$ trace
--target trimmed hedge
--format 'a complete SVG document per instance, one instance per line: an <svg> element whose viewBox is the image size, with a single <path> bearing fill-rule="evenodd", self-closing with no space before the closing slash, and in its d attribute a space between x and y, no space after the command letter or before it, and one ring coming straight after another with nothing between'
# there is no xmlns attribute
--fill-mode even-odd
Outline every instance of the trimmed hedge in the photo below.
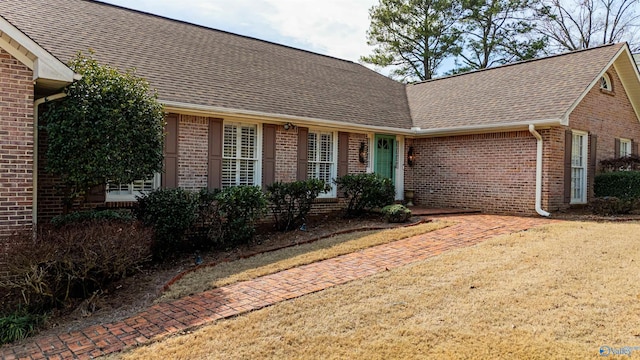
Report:
<svg viewBox="0 0 640 360"><path fill-rule="evenodd" d="M624 200L634 200L640 198L640 171L617 171L615 172L607 172L596 175L594 186L594 192L596 197L615 197Z"/></svg>
<svg viewBox="0 0 640 360"><path fill-rule="evenodd" d="M321 192L329 191L331 187L323 181L318 179L309 179L304 181L297 181L289 183L277 182L271 185L267 186L267 197L270 203L269 207L274 215L276 228L281 231L286 231L294 229L301 225L304 221L312 206L313 202Z"/></svg>
<svg viewBox="0 0 640 360"><path fill-rule="evenodd" d="M376 208L380 208L393 203L395 196L395 188L391 180L374 173L367 173L365 174L351 174L340 177L334 180L340 191L342 191L349 200L346 212L347 217L355 217L363 215L365 212Z"/></svg>

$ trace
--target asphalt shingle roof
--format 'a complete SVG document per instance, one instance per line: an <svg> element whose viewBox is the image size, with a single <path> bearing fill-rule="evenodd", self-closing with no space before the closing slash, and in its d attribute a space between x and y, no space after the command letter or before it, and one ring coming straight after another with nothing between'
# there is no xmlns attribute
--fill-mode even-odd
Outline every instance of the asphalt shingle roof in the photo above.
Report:
<svg viewBox="0 0 640 360"><path fill-rule="evenodd" d="M66 64L79 51L95 50L98 60L124 70L134 68L158 90L160 99L165 101L279 115L337 121L359 125L387 127L408 130L412 127L427 129L451 129L469 127L492 127L509 124L561 119L595 80L624 44L610 45L443 78L406 86L355 63L238 35L88 0L0 0L0 15Z"/></svg>
<svg viewBox="0 0 640 360"><path fill-rule="evenodd" d="M354 124L406 128L412 126L404 85L389 79L359 64L288 47L92 1L78 0L1 0L0 15L66 64L79 51L94 50L99 61L124 69L134 68L157 89L161 100L260 112L347 122Z"/></svg>
<svg viewBox="0 0 640 360"><path fill-rule="evenodd" d="M605 68L624 44L616 44L488 69L450 77L441 78L407 86L407 92L414 126L424 129L443 129L470 126L482 126L561 119Z"/></svg>

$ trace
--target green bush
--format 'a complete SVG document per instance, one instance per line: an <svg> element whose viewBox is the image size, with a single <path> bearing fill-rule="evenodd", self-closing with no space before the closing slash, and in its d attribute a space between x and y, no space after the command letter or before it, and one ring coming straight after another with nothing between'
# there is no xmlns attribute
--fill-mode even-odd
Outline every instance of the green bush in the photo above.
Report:
<svg viewBox="0 0 640 360"><path fill-rule="evenodd" d="M70 225L60 227L44 226L38 229L37 238L33 240L31 231L16 235L9 239L14 244L9 249L7 258L9 275L0 282L0 287L10 292L15 290L21 293L23 304L30 310L40 310L64 306L73 298L85 298L97 290L102 290L112 281L120 279L137 271L141 265L151 259L151 246L153 239L153 232L138 222L122 223L98 221L82 223L82 226Z"/></svg>
<svg viewBox="0 0 640 360"><path fill-rule="evenodd" d="M218 203L217 205L222 221L222 241L224 246L232 246L250 242L255 234L255 222L265 214L267 205L266 199L264 194L259 187L253 186L236 186L223 189L214 196Z"/></svg>
<svg viewBox="0 0 640 360"><path fill-rule="evenodd" d="M285 231L295 229L303 223L312 206L313 202L320 193L331 190L330 184L325 184L323 180L315 179L309 179L304 181L298 181L289 183L277 182L271 185L266 188L269 206L275 218L275 225L278 230Z"/></svg>
<svg viewBox="0 0 640 360"><path fill-rule="evenodd" d="M615 197L624 200L634 200L640 198L640 171L616 171L603 173L595 175L594 192L596 197Z"/></svg>
<svg viewBox="0 0 640 360"><path fill-rule="evenodd" d="M198 199L196 195L180 188L172 189L159 189L137 198L138 202L135 211L137 218L142 221L145 225L153 227L155 234L155 240L153 248L155 258L160 260L183 250L181 249L185 244L185 234L189 228L193 225L196 218L196 211L198 207Z"/></svg>
<svg viewBox="0 0 640 360"><path fill-rule="evenodd" d="M134 220L132 213L128 210L102 210L100 211L88 211L74 212L67 214L55 216L50 222L55 226L61 226L73 223L81 223L99 220L110 221L122 221L129 222Z"/></svg>
<svg viewBox="0 0 640 360"><path fill-rule="evenodd" d="M384 216L386 221L393 223L399 223L406 222L412 215L411 211L404 206L400 204L389 205L384 207L381 211Z"/></svg>
<svg viewBox="0 0 640 360"><path fill-rule="evenodd" d="M393 203L395 196L395 188L391 180L383 177L377 174L350 174L337 178L335 181L340 191L342 191L349 200L346 212L347 217L354 217L362 215L364 212L375 208L379 208L387 205Z"/></svg>
<svg viewBox="0 0 640 360"><path fill-rule="evenodd" d="M0 345L10 343L27 338L35 333L40 325L44 322L45 318L43 315L30 314L24 311L19 311L19 310L4 316L0 316Z"/></svg>

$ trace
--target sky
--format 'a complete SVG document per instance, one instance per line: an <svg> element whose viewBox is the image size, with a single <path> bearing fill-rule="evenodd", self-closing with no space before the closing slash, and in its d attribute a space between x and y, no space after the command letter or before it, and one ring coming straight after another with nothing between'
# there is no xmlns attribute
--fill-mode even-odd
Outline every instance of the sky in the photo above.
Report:
<svg viewBox="0 0 640 360"><path fill-rule="evenodd" d="M373 48L366 44L366 32L370 23L368 10L379 2L376 0L160 0L99 0L104 2L230 32L273 42L351 61L358 62L361 56L370 54Z"/></svg>

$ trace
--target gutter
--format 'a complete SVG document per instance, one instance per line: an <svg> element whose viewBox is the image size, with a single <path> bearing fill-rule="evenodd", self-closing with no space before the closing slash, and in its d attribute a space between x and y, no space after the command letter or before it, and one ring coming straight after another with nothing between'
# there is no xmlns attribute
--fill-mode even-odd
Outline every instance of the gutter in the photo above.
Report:
<svg viewBox="0 0 640 360"><path fill-rule="evenodd" d="M59 93L38 99L34 101L34 124L33 137L34 135L33 144L33 183L32 218L32 223L34 234L36 234L38 222L37 218L38 208L38 146L39 106L42 104L64 98L68 95L64 93Z"/></svg>
<svg viewBox="0 0 640 360"><path fill-rule="evenodd" d="M536 169L536 182L535 205L535 211L541 216L548 217L552 214L542 209L541 205L542 199L542 172L543 150L543 139L541 135L536 131L534 124L529 124L529 131L537 140L537 146Z"/></svg>
<svg viewBox="0 0 640 360"><path fill-rule="evenodd" d="M541 127L561 126L562 119L546 119L533 121L478 125L470 125L457 127L421 129L420 127L403 128L380 126L376 126L324 119L263 112L221 107L217 106L201 105L172 101L160 101L167 111L174 111L180 113L189 113L202 116L228 116L263 121L268 119L283 123L292 122L299 126L315 126L330 127L343 130L351 130L367 132L389 133L411 137L416 137L460 135L474 134L488 132L500 132L526 130L529 123Z"/></svg>

